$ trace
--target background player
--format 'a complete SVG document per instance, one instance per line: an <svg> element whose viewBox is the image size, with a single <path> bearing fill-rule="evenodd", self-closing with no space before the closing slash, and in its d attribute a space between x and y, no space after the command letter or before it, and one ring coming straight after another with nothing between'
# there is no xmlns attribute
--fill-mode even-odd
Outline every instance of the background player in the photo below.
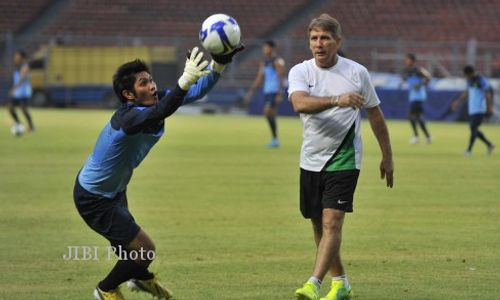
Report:
<svg viewBox="0 0 500 300"><path fill-rule="evenodd" d="M224 56L213 56L211 70L205 69L209 63L203 60L203 54L195 47L188 55L183 73L174 89L159 92L148 68L142 61L136 60L122 65L113 77L113 87L122 104L102 130L94 149L77 176L74 189L74 200L79 213L90 227L110 241L112 246L127 252L155 253L155 245L145 231L138 226L128 209L126 189L133 172L164 133L164 119L171 115L182 105L187 104L201 98L214 86L226 64L230 63L234 54L244 48L241 47ZM94 297L99 300L119 300L124 299L119 289L120 284L128 280L131 289L147 292L160 299L171 299L171 293L159 283L156 277L147 270L153 259L149 256L142 256L135 260L119 260L107 276L99 283L94 292Z"/></svg>
<svg viewBox="0 0 500 300"><path fill-rule="evenodd" d="M27 54L21 50L17 50L14 55L14 64L15 68L13 74L13 85L8 94L10 100L8 104L8 109L15 123L15 131L19 136L24 130L16 111L16 106L20 106L23 113L28 123L28 128L30 132L34 132L34 127L32 119L28 109L28 102L32 96L32 88L30 82L30 78L29 67L27 59Z"/></svg>
<svg viewBox="0 0 500 300"><path fill-rule="evenodd" d="M466 156L470 156L472 153L472 149L476 138L478 138L487 145L487 153L490 155L495 147L479 129L479 128L485 117L489 117L493 115L493 98L490 86L486 78L476 72L473 66L464 66L463 73L467 80L467 89L461 94L459 98L452 103L452 109L457 110L461 103L468 99L468 110L470 126L470 137L468 146L464 154Z"/></svg>
<svg viewBox="0 0 500 300"><path fill-rule="evenodd" d="M262 47L264 59L260 64L257 74L252 84L245 97L245 102L249 103L256 89L263 83L264 103L264 114L268 121L272 136L272 140L267 146L270 148L274 148L279 147L279 142L277 132L277 125L276 121L277 109L282 99L283 86L283 82L285 74L285 61L280 57L278 57L275 50L276 46L274 42L270 40L267 40Z"/></svg>
<svg viewBox="0 0 500 300"><path fill-rule="evenodd" d="M405 60L405 65L406 67L404 71L403 78L407 83L408 89L409 108L408 117L412 127L414 136L410 140L411 145L419 142L419 136L417 128L417 122L426 137L426 141L429 145L432 140L425 123L423 115L424 114L423 103L427 98L426 86L432 78L429 72L422 67L416 66L416 56L411 53L407 53Z"/></svg>

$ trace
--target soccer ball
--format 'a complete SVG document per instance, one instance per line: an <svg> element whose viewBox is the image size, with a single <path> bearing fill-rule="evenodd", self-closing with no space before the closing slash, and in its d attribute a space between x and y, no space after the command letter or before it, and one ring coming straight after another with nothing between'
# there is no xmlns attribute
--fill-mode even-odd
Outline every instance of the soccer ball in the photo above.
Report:
<svg viewBox="0 0 500 300"><path fill-rule="evenodd" d="M11 134L14 136L20 136L24 133L25 129L23 125L21 124L15 124L11 126Z"/></svg>
<svg viewBox="0 0 500 300"><path fill-rule="evenodd" d="M209 53L219 55L227 54L234 50L239 45L241 37L240 29L235 19L225 14L214 14L206 19L203 23L199 34L199 38L202 45Z"/></svg>

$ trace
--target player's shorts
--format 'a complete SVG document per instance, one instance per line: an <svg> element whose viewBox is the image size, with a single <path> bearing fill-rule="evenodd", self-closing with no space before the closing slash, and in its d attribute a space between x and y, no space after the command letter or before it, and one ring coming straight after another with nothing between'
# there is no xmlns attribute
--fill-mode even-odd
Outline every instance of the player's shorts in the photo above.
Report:
<svg viewBox="0 0 500 300"><path fill-rule="evenodd" d="M351 170L328 172L324 171L316 172L305 170L301 168L300 181L300 209L304 218L313 218L320 217L324 208L329 208L339 210L346 212L353 212L353 197L359 175L359 170Z"/></svg>
<svg viewBox="0 0 500 300"><path fill-rule="evenodd" d="M421 114L424 112L423 105L423 101L412 101L411 103L410 101L410 105L409 112L412 114Z"/></svg>
<svg viewBox="0 0 500 300"><path fill-rule="evenodd" d="M21 98L15 97L11 97L10 100L11 104L16 105L24 104L25 106L28 103L29 99L28 97L19 97Z"/></svg>
<svg viewBox="0 0 500 300"><path fill-rule="evenodd" d="M264 105L270 105L271 108L275 108L276 106L276 97L277 93L266 93L268 94L264 94Z"/></svg>
<svg viewBox="0 0 500 300"><path fill-rule="evenodd" d="M77 210L88 226L98 233L106 238L115 247L119 245L126 246L136 237L140 230L129 210L127 200L126 191L120 192L112 199L93 194L84 189L80 184L77 177L74 188L74 199Z"/></svg>
<svg viewBox="0 0 500 300"><path fill-rule="evenodd" d="M484 119L485 115L484 113L479 113L475 114L469 115L469 124L471 129L474 130L478 128L482 123Z"/></svg>

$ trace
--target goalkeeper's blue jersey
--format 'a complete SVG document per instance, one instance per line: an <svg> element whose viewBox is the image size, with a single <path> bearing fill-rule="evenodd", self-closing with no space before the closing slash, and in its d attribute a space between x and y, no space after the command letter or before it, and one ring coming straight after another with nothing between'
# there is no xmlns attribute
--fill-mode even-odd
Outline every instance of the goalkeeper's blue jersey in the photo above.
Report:
<svg viewBox="0 0 500 300"><path fill-rule="evenodd" d="M114 198L117 193L124 191L132 176L134 170L142 161L151 149L163 135L165 131L164 119L173 113L178 107L192 102L203 97L214 85L220 77L219 73L213 72L202 78L186 92L178 87L171 91L169 90L158 92L159 102L151 107L139 106L130 102L122 105L113 115L110 121L105 125L98 138L92 153L86 161L78 176L79 183L86 190L97 195L108 198Z"/></svg>

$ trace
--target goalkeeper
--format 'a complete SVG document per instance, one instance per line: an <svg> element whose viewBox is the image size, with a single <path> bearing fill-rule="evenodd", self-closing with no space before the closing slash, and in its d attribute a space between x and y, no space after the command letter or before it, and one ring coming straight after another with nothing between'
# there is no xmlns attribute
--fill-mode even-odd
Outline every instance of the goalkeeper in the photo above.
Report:
<svg viewBox="0 0 500 300"><path fill-rule="evenodd" d="M77 210L88 226L108 240L114 248L119 250L118 261L109 273L97 286L94 291L94 297L99 300L120 300L124 298L119 289L121 283L128 281L128 286L133 290L146 292L160 299L170 299L172 295L147 268L154 258L155 245L149 236L136 222L128 209L126 190L134 169L138 166L165 131L164 119L170 116L182 105L188 104L202 97L209 92L219 79L221 73L237 52L244 50L242 45L228 55L212 55L213 59L211 63L203 59L203 54L195 47L188 54L183 74L173 90L159 91L146 64L140 60L131 61L120 66L113 78L113 89L122 103L121 107L115 112L98 137L93 151L78 174L74 188L74 199ZM134 260L122 258L134 257Z"/></svg>

